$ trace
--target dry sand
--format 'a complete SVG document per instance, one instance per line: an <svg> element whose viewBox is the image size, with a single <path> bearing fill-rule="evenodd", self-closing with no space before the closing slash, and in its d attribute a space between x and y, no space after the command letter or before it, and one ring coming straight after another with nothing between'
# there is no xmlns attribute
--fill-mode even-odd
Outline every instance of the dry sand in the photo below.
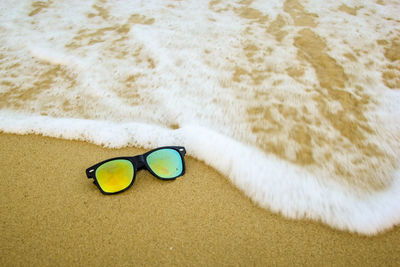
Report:
<svg viewBox="0 0 400 267"><path fill-rule="evenodd" d="M314 265L323 266L341 265L394 266L400 264L400 226L375 237L365 237L336 230L316 222L289 220L258 207L221 175L206 165L186 155L187 173L179 179L170 182L160 181L144 170L138 173L134 186L124 193L112 196L103 196L85 175L85 169L93 164L110 157L143 153L145 150L133 148L111 150L83 142L59 140L40 136L23 136L0 134L1 159L0 196L0 211L1 239L0 266L90 265L94 266L141 265L206 265L210 266L231 265Z"/></svg>

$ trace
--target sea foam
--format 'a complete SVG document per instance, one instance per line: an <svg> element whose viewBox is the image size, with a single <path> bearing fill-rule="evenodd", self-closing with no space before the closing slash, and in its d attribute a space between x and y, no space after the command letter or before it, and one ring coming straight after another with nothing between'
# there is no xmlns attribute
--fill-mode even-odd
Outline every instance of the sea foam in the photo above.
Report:
<svg viewBox="0 0 400 267"><path fill-rule="evenodd" d="M0 10L0 129L5 132L24 134L32 133L66 139L81 140L108 147L135 146L149 148L165 145L184 145L190 155L213 167L226 176L248 196L261 206L291 218L308 218L324 222L336 228L366 234L375 234L400 222L400 126L399 61L396 56L400 23L395 17L400 11L396 3L378 4L372 1L350 3L288 0L283 1L242 1L225 3L220 1L114 1L79 1L57 2L5 1Z"/></svg>

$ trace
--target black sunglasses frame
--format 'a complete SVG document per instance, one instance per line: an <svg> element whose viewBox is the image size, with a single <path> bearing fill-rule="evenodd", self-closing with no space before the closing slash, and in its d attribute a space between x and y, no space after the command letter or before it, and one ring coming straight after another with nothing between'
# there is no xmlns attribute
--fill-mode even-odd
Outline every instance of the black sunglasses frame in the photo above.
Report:
<svg viewBox="0 0 400 267"><path fill-rule="evenodd" d="M143 169L147 169L152 175L159 179L164 180L173 180L185 174L185 165L184 156L186 152L185 148L180 146L163 146L165 147L160 147L147 152L141 155L130 157L117 157L108 159L98 163L86 169L86 174L88 179L94 179L93 183L96 185L103 194L108 195L115 194L123 192L129 189L133 185L136 178L136 174L139 170ZM133 176L132 181L127 187L122 190L115 192L105 192L98 183L97 179L95 174L98 167L107 162L114 160L118 160L119 159L123 159L127 160L131 162L134 169L134 173ZM163 178L154 173L149 166L146 159L148 155L152 153L162 149L172 149L178 152L181 158L182 162L182 172L175 177L169 178Z"/></svg>

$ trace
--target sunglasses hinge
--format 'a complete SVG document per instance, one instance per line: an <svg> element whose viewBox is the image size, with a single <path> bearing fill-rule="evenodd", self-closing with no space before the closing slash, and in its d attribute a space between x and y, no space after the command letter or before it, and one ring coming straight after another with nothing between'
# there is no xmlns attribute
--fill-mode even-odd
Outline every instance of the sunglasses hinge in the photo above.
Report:
<svg viewBox="0 0 400 267"><path fill-rule="evenodd" d="M94 169L89 169L86 171L87 177L89 179L94 178Z"/></svg>

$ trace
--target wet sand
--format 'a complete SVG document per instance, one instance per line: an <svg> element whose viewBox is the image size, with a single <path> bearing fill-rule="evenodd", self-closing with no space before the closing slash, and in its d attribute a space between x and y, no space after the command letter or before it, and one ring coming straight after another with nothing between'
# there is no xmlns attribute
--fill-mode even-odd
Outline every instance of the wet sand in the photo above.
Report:
<svg viewBox="0 0 400 267"><path fill-rule="evenodd" d="M133 187L124 193L112 196L105 196L86 178L85 169L93 164L110 157L143 153L145 150L134 148L115 150L107 149L84 142L61 140L33 135L23 136L0 134L1 161L0 194L0 215L1 235L0 266L38 266L59 265L63 266L136 265L195 265L221 266L276 265L361 266L394 266L400 263L400 226L372 238L335 230L318 222L289 220L258 207L224 177L208 166L186 155L187 172L182 178L170 182L160 181L144 170L138 173Z"/></svg>

